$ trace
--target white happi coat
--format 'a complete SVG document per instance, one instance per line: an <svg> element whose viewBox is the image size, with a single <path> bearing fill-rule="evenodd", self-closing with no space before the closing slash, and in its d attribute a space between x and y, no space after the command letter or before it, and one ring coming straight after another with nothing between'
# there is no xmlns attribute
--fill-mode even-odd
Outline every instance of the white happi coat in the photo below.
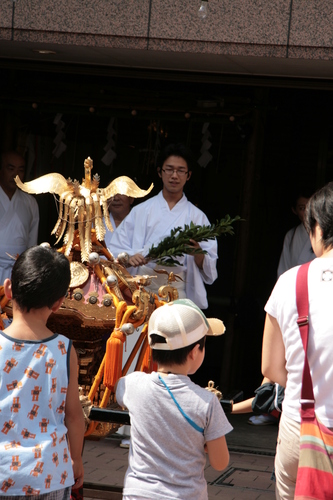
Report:
<svg viewBox="0 0 333 500"><path fill-rule="evenodd" d="M197 225L210 225L209 221L204 213L187 200L185 194L171 210L161 191L158 195L134 207L129 214L118 227L112 238L109 248L115 257L121 252L126 252L130 255L138 253L146 256L151 246L156 245L163 239L170 234L171 230L177 227L181 227L192 222ZM195 263L194 257L188 255L176 259L183 265L175 268L165 268L176 273L184 271L186 297L190 299L202 309L208 308L207 296L204 283L211 284L216 280L217 276L216 262L217 258L217 244L216 239L200 242L200 246L207 251L201 271ZM151 275L154 275L155 262L150 262L146 265L151 269ZM132 274L148 274L140 272L140 268L131 268ZM161 270L166 267L160 266Z"/></svg>
<svg viewBox="0 0 333 500"><path fill-rule="evenodd" d="M37 244L39 219L39 212L38 205L34 197L17 188L11 200L0 186L0 284L3 284L4 280L11 277L11 271L14 264L15 260L8 256L7 253L15 257L20 254L29 247Z"/></svg>
<svg viewBox="0 0 333 500"><path fill-rule="evenodd" d="M303 224L302 223L287 232L284 239L283 248L280 258L277 273L278 277L286 271L291 268L305 263L311 261L316 257L312 249L312 248L309 236Z"/></svg>

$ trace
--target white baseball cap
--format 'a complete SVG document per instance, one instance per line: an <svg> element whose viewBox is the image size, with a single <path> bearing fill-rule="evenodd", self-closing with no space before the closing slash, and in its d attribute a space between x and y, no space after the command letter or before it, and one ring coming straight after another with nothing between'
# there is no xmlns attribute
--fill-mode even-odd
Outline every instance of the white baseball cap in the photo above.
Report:
<svg viewBox="0 0 333 500"><path fill-rule="evenodd" d="M148 327L148 339L150 344L153 349L162 350L173 350L182 348L192 344L198 341L206 335L213 336L219 336L225 332L225 327L223 323L220 319L212 318L207 318L201 310L190 299L179 299L159 307L153 312L149 320ZM153 333L165 338L166 343L157 343L151 345L151 336Z"/></svg>

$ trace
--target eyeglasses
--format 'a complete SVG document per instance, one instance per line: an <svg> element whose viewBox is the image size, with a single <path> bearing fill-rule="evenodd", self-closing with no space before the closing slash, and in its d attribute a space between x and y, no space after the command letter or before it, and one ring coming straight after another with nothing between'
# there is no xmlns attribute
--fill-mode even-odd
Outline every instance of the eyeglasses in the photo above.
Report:
<svg viewBox="0 0 333 500"><path fill-rule="evenodd" d="M171 167L166 167L163 169L164 168L160 169L168 176L174 175L172 174L175 173L180 177L183 177L187 175L188 174L188 170L182 169L175 169Z"/></svg>

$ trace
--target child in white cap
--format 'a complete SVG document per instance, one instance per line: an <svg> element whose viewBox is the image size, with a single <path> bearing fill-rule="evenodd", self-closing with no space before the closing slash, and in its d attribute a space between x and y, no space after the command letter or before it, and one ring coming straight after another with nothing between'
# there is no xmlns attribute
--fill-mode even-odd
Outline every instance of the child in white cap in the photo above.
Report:
<svg viewBox="0 0 333 500"><path fill-rule="evenodd" d="M194 374L202 364L205 352L205 335L221 335L226 330L220 319L207 319L200 309L189 299L180 299L162 306L155 310L150 318L148 328L148 338L158 370L150 374L142 372L134 372L120 379L116 391L116 397L119 404L128 409L131 421L131 444L129 452L129 463L124 482L123 500L155 499L208 500L207 485L204 475L207 453L212 467L219 471L225 469L230 461L225 435L232 430L216 395L193 383L188 375Z"/></svg>

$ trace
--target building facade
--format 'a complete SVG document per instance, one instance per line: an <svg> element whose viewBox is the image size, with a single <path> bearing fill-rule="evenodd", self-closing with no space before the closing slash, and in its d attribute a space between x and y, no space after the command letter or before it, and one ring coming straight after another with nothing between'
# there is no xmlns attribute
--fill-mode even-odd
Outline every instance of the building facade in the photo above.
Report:
<svg viewBox="0 0 333 500"><path fill-rule="evenodd" d="M226 321L229 334L219 341L221 350L213 348L207 359L224 391L236 386L250 390L260 383L260 360L264 305L275 282L277 264L284 234L295 222L290 211L289 191L302 180L315 189L332 178L333 162L332 136L333 42L333 16L329 1L278 0L267 2L259 0L210 0L204 3L207 14L199 17L201 0L2 0L0 7L0 139L2 149L20 149L28 158L27 179L54 171L81 179L84 158L91 156L104 184L117 175L130 174L144 189L153 181L159 189L154 163L159 150L170 141L186 142L198 157L198 166L187 192L188 197L207 213L212 222L227 215L240 215L245 220L237 226L235 236L221 239L219 246L219 280L208 289L212 311ZM44 195L38 199L41 209L40 242L48 238L56 217L53 200Z"/></svg>

